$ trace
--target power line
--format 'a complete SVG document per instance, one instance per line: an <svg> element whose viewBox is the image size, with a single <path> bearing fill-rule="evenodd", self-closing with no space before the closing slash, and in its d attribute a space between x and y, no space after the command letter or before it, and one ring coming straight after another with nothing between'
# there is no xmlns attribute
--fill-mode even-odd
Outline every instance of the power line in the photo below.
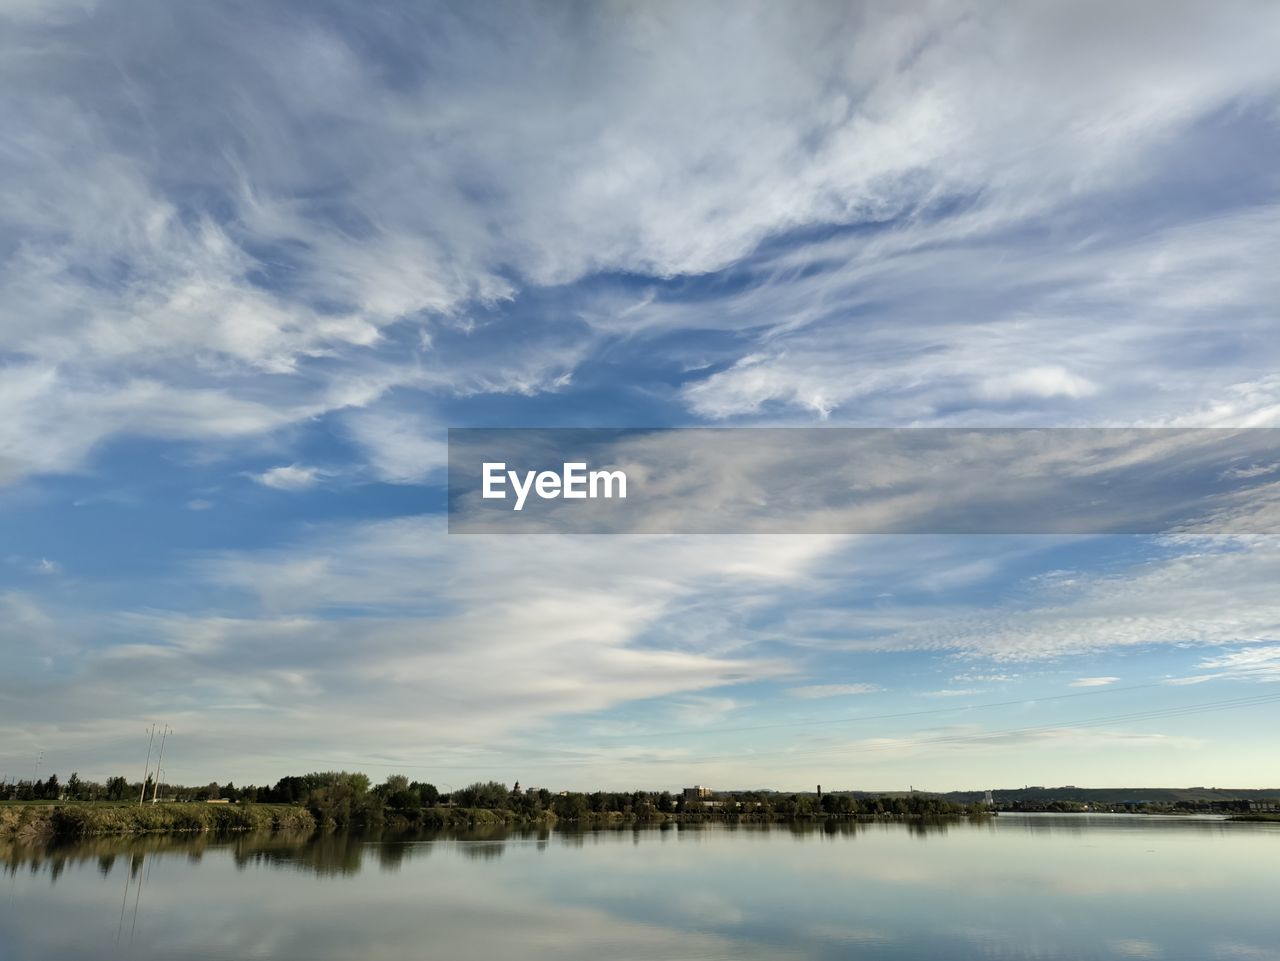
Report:
<svg viewBox="0 0 1280 961"><path fill-rule="evenodd" d="M145 793L146 781L150 771L150 758L154 740L155 726L154 721L149 728L149 739L146 763L144 769L144 776L142 780L142 786L140 791L139 806L143 804Z"/></svg>
<svg viewBox="0 0 1280 961"><path fill-rule="evenodd" d="M164 728L157 763L157 772L153 787L153 792L152 803L155 804L157 800L158 791L160 784L160 774L165 744L168 734L173 732L166 722ZM144 792L145 790L145 781L144 783Z"/></svg>

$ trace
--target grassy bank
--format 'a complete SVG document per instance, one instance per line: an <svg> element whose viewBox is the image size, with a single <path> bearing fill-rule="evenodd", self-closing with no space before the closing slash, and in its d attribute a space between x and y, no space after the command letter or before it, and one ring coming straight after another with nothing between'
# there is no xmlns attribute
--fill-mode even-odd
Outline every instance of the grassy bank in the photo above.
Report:
<svg viewBox="0 0 1280 961"><path fill-rule="evenodd" d="M167 833L218 833L256 831L282 831L305 832L338 827L332 820L318 819L306 806L282 804L235 804L169 803L139 805L135 802L56 802L39 801L27 803L0 802L0 839L33 840L48 838L79 838L92 836ZM402 815L390 811L372 827L399 829L472 829L492 826L554 824L555 816L548 811L531 820L512 811L436 806Z"/></svg>
<svg viewBox="0 0 1280 961"><path fill-rule="evenodd" d="M0 837L23 839L46 837L73 838L97 835L159 833L216 833L245 831L314 830L316 821L305 808L288 805L216 805L193 803L172 804L88 803L69 802L53 804L0 805Z"/></svg>
<svg viewBox="0 0 1280 961"><path fill-rule="evenodd" d="M1229 820L1234 821L1259 822L1280 822L1280 813L1254 813L1250 814L1241 814L1230 817Z"/></svg>
<svg viewBox="0 0 1280 961"><path fill-rule="evenodd" d="M780 814L660 813L651 811L642 816L612 812L591 812L567 821L546 809L530 816L512 810L445 806L427 807L411 811L386 811L374 823L353 825L319 817L304 806L281 804L235 804L169 803L140 805L129 802L37 802L33 803L0 803L0 838L22 841L56 838L79 838L108 835L173 834L288 831L310 832L338 827L400 831L448 829L471 830L505 826L549 826L557 823L588 827L628 824L693 823L786 823L794 821L839 821L916 820L920 818L882 815L812 816L798 817Z"/></svg>

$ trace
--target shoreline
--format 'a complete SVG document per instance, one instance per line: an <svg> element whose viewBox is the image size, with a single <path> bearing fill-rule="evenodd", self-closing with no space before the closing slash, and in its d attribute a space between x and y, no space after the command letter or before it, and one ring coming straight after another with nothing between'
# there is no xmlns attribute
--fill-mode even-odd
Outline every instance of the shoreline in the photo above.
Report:
<svg viewBox="0 0 1280 961"><path fill-rule="evenodd" d="M0 838L24 841L67 839L105 835L236 833L250 831L314 830L317 826L315 818L302 806L266 804L259 805L131 804L80 802L0 805Z"/></svg>
<svg viewBox="0 0 1280 961"><path fill-rule="evenodd" d="M306 806L282 804L207 805L192 803L130 804L83 802L0 805L0 839L26 841L85 838L98 836L224 834L247 832L322 832L348 826L318 819ZM831 823L906 823L926 821L982 820L996 813L959 813L942 816L876 814L819 815L676 813L654 812L643 816L618 812L592 813L580 818L565 819L547 810L531 817L506 809L437 807L411 812L387 812L376 826L381 830L464 829L505 826L528 827L563 825L594 827L631 824L644 825L717 823L742 824Z"/></svg>

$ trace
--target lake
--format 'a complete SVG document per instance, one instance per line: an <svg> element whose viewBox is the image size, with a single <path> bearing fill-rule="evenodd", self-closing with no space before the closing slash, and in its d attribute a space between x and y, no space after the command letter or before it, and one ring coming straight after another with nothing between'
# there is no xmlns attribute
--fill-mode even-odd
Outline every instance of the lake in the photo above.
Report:
<svg viewBox="0 0 1280 961"><path fill-rule="evenodd" d="M873 824L739 826L703 825L376 839L356 836L96 839L47 849L0 845L0 959L327 959L468 961L610 959L901 959L905 960L1138 958L1249 961L1280 959L1280 824L1235 823L1205 818L1005 815L989 821L935 825Z"/></svg>

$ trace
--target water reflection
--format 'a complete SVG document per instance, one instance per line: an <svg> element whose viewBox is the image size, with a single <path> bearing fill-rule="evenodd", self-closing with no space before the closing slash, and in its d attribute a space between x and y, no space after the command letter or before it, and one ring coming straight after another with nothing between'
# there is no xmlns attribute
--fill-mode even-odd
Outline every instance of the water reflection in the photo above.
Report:
<svg viewBox="0 0 1280 961"><path fill-rule="evenodd" d="M1010 816L983 823L620 826L581 832L490 829L466 834L96 838L58 846L0 843L0 865L9 877L10 897L0 911L0 958L232 958L396 958L423 956L467 959L735 958L866 959L1241 958L1280 961L1272 903L1280 873L1280 826L1191 819Z"/></svg>

